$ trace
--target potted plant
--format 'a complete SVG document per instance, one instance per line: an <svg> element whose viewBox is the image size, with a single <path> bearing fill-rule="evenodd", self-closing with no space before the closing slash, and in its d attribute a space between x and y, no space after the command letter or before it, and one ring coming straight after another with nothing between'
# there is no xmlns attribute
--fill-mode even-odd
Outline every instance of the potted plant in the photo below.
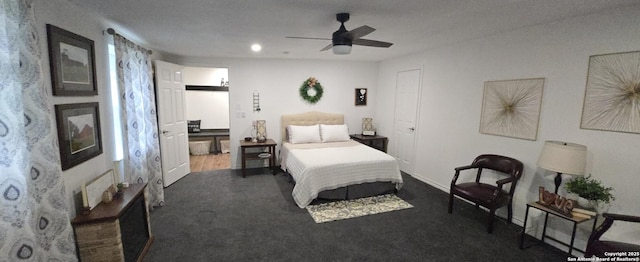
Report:
<svg viewBox="0 0 640 262"><path fill-rule="evenodd" d="M568 193L578 194L576 195L587 200L587 204L579 199L578 198L578 202L581 206L588 207L590 206L595 208L600 209L606 208L611 201L615 200L613 193L612 195L613 187L606 187L598 180L592 178L590 174L586 176L580 176L566 183L565 187Z"/></svg>

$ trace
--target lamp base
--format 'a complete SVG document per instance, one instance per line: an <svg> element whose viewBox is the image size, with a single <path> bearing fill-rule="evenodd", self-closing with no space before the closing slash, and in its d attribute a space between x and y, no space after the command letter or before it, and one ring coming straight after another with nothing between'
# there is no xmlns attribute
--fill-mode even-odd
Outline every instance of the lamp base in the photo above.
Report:
<svg viewBox="0 0 640 262"><path fill-rule="evenodd" d="M375 131L365 130L366 131L362 131L362 135L365 136L375 136Z"/></svg>
<svg viewBox="0 0 640 262"><path fill-rule="evenodd" d="M559 188L562 182L562 173L558 172L554 180L555 184L555 194L558 194Z"/></svg>

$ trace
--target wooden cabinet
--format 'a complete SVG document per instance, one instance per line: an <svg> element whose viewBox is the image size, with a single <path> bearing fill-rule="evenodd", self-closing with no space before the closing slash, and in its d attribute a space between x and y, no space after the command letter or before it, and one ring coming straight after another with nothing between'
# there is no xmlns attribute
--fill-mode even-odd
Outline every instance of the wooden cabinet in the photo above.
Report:
<svg viewBox="0 0 640 262"><path fill-rule="evenodd" d="M102 203L97 206L88 214L81 214L72 220L75 235L78 249L78 255L81 261L142 261L153 240L150 229L147 203L144 193L146 184L132 184L127 188L123 189L123 193L121 197L116 198L109 203Z"/></svg>

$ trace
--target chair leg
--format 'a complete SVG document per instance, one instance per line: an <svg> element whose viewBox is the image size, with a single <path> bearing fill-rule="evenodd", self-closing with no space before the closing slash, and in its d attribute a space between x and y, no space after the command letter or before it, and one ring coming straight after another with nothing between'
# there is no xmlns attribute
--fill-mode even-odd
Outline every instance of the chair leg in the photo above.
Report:
<svg viewBox="0 0 640 262"><path fill-rule="evenodd" d="M454 197L453 193L450 193L449 196L448 213L450 214L452 213L453 203Z"/></svg>
<svg viewBox="0 0 640 262"><path fill-rule="evenodd" d="M490 235L492 232L493 228L493 224L495 216L495 209L490 209L490 211L487 224L487 231Z"/></svg>
<svg viewBox="0 0 640 262"><path fill-rule="evenodd" d="M512 206L510 202L508 206L507 209L508 207L508 212L507 223L510 224L512 223L512 215L513 211L512 210Z"/></svg>

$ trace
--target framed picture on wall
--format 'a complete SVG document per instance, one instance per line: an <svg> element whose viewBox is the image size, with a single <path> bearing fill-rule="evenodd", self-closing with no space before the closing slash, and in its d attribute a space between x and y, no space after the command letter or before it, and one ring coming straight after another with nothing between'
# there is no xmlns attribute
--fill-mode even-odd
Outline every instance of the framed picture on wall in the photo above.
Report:
<svg viewBox="0 0 640 262"><path fill-rule="evenodd" d="M68 169L94 157L101 154L102 150L99 115L99 107L97 102L83 103L55 105L55 110L62 170Z"/></svg>
<svg viewBox="0 0 640 262"><path fill-rule="evenodd" d="M632 133L640 134L640 111L638 107L640 103L640 66L640 51L627 52L590 56L587 80L580 128L588 129Z"/></svg>
<svg viewBox="0 0 640 262"><path fill-rule="evenodd" d="M358 106L366 106L367 104L367 89L365 88L356 88L355 91L355 105Z"/></svg>
<svg viewBox="0 0 640 262"><path fill-rule="evenodd" d="M52 25L47 23L47 29L49 56L53 95L60 96L89 96L98 94L96 80L95 56L94 41Z"/></svg>
<svg viewBox="0 0 640 262"><path fill-rule="evenodd" d="M544 82L544 78L532 78L530 79L523 79L492 81L485 81L480 124L480 133L485 134L517 138L531 140L536 140L537 136Z"/></svg>

